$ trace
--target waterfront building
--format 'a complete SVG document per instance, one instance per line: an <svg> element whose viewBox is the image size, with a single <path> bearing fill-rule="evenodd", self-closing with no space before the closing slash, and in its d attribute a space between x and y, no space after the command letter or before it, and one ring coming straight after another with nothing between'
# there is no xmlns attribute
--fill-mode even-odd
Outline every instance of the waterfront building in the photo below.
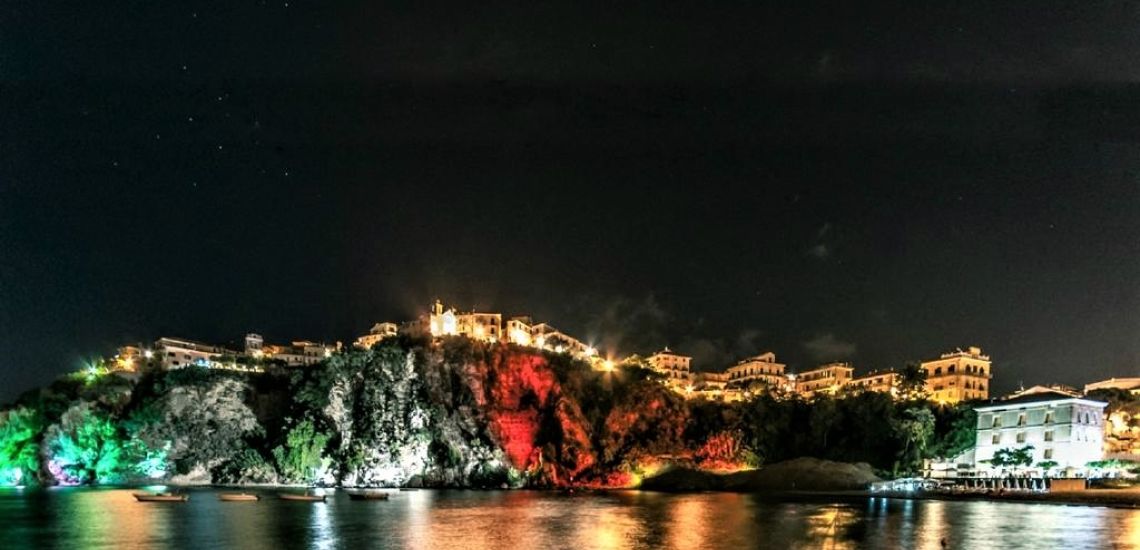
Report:
<svg viewBox="0 0 1140 550"><path fill-rule="evenodd" d="M1084 386L1084 392L1088 393L1092 391L1106 389L1114 389L1127 391L1135 395L1140 394L1140 378L1133 377L1131 378L1112 378L1097 382L1089 383Z"/></svg>
<svg viewBox="0 0 1140 550"><path fill-rule="evenodd" d="M646 359L652 370L656 371L665 375L669 384L674 387L687 388L692 384L691 368L691 357L675 353L666 346L664 349L653 354Z"/></svg>
<svg viewBox="0 0 1140 550"><path fill-rule="evenodd" d="M185 339L166 337L162 337L155 342L154 349L162 369L167 370L184 368L188 366L208 366L218 358L224 355L235 355L239 353L221 347Z"/></svg>
<svg viewBox="0 0 1140 550"><path fill-rule="evenodd" d="M397 324L390 322L381 322L373 325L368 334L358 337L354 343L354 346L365 349L369 349L377 343L385 339L398 336L399 328Z"/></svg>
<svg viewBox="0 0 1140 550"><path fill-rule="evenodd" d="M787 384L787 378L785 372L786 365L777 362L774 352L766 352L755 356L744 359L726 370L730 383L734 386L742 388L748 388L754 383L762 384L772 390L783 389Z"/></svg>
<svg viewBox="0 0 1140 550"><path fill-rule="evenodd" d="M806 398L812 398L818 393L823 393L833 395L850 381L854 370L850 363L835 362L820 366L816 368L796 374L794 380L795 392Z"/></svg>
<svg viewBox="0 0 1140 550"><path fill-rule="evenodd" d="M968 347L966 351L960 350L942 354L939 359L923 362L920 366L926 376L926 389L931 399L939 403L951 404L967 400L983 400L989 398L989 384L992 376L990 357L983 354L979 347Z"/></svg>
<svg viewBox="0 0 1140 550"><path fill-rule="evenodd" d="M898 387L900 382L901 376L897 371L892 369L881 371L872 371L866 374L851 379L848 383L848 388L876 392L889 393L893 398L898 396Z"/></svg>
<svg viewBox="0 0 1140 550"><path fill-rule="evenodd" d="M1084 469L1088 463L1104 459L1105 402L1090 400L1064 392L1045 390L1036 391L974 408L977 413L976 443L974 451L974 468L979 472L1000 475L1001 471L990 464L996 451L1003 449L1014 450L1032 446L1032 468L1045 469L1038 466L1043 462L1057 464L1052 469Z"/></svg>

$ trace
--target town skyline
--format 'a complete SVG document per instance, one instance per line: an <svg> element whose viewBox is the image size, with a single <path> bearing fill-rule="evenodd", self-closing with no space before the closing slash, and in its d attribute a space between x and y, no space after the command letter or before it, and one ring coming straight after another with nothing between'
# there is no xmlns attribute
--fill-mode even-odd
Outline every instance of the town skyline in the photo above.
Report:
<svg viewBox="0 0 1140 550"><path fill-rule="evenodd" d="M846 360L828 359L798 366L777 361L776 349L766 348L729 359L728 363L692 365L693 357L683 349L672 349L667 345L649 350L619 350L597 346L596 339L579 339L532 315L492 312L478 308L460 309L437 298L425 313L409 319L377 321L367 333L350 340L320 341L292 338L285 344L270 344L261 333L247 332L243 341L230 340L212 343L163 335L152 344L132 341L119 347L110 364L132 370L156 357L164 370L196 366L248 370L249 364L240 367L232 362L235 356L258 360L265 359L286 367L309 367L347 348L367 349L385 339L398 336L435 338L452 335L495 343L502 342L571 355L605 371L634 359L664 375L668 386L688 396L730 401L756 394L755 382L765 386L764 392L794 392L809 398L820 391L835 395L841 388L887 391L897 396L907 368L914 367L924 373L927 396L935 402L951 404L961 401L997 399L1031 388L1057 388L1068 392L1120 379L1133 380L1124 372L1101 381L1080 380L1069 383L1047 380L1019 381L1011 391L998 386L995 394L990 356L977 346L956 346L937 353L928 353L903 365L869 366ZM978 370L980 376L943 373L941 367L956 363L960 371ZM227 364L215 362L218 357L229 357ZM178 351L167 354L165 347Z"/></svg>

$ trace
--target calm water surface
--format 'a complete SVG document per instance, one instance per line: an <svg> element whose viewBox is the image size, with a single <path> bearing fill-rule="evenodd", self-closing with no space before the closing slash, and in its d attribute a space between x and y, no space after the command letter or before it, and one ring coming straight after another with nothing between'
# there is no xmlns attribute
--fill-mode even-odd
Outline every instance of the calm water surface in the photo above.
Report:
<svg viewBox="0 0 1140 550"><path fill-rule="evenodd" d="M525 491L495 492L453 491L393 492L390 501L351 501L344 492L331 492L328 504L289 502L269 498L253 503L223 503L216 499L217 490L191 490L188 503L137 503L128 489L57 489L30 491L0 490L0 548L138 549L147 548L240 548L249 550L288 548L458 548L474 550L519 550L535 548L673 548L894 548L939 549L943 539L949 548L1140 548L1140 511L1040 504L862 499L840 502L770 502L747 495L711 493L677 495L636 492L573 495Z"/></svg>

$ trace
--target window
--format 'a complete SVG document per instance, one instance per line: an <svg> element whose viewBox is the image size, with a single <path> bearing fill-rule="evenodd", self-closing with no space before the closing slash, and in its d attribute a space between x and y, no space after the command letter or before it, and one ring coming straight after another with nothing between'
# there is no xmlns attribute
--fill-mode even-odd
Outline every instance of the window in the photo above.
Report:
<svg viewBox="0 0 1140 550"><path fill-rule="evenodd" d="M942 374L942 368L940 367L938 367L934 369L934 375L937 376Z"/></svg>
<svg viewBox="0 0 1140 550"><path fill-rule="evenodd" d="M1048 431L1044 432L1044 441L1049 442L1053 441L1054 439L1054 432L1052 431Z"/></svg>
<svg viewBox="0 0 1140 550"><path fill-rule="evenodd" d="M992 427L1001 427L1001 419L1000 415L995 415L993 419Z"/></svg>
<svg viewBox="0 0 1140 550"><path fill-rule="evenodd" d="M947 373L955 373L956 366L952 365L947 368Z"/></svg>
<svg viewBox="0 0 1140 550"><path fill-rule="evenodd" d="M1053 411L1047 411L1045 414L1044 423L1048 424L1053 422Z"/></svg>
<svg viewBox="0 0 1140 550"><path fill-rule="evenodd" d="M1044 451L1043 458L1047 460L1052 459L1053 457L1053 449L1045 449Z"/></svg>
<svg viewBox="0 0 1140 550"><path fill-rule="evenodd" d="M1018 432L1016 438L1016 442L1019 443L1025 443L1026 439L1026 435L1025 432Z"/></svg>
<svg viewBox="0 0 1140 550"><path fill-rule="evenodd" d="M998 433L994 433L991 440L993 445L997 445L1000 444L1000 434Z"/></svg>
<svg viewBox="0 0 1140 550"><path fill-rule="evenodd" d="M1026 424L1026 415L1025 413L1021 413L1018 417L1018 421L1017 425L1020 426L1025 426Z"/></svg>

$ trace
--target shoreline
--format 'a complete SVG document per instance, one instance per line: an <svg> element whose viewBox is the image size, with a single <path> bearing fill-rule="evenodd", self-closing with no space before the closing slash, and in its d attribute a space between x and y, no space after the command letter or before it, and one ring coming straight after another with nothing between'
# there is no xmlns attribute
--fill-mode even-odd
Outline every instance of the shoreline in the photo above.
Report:
<svg viewBox="0 0 1140 550"><path fill-rule="evenodd" d="M731 493L751 496L763 500L790 502L801 501L806 502L844 500L848 501L875 498L903 500L976 501L1048 504L1067 506L1086 506L1131 509L1140 509L1140 489L1093 489L1071 492L1037 493L974 494L875 492L868 490L829 490L809 491L801 490L745 491L728 489L678 490L643 489L636 487L614 488L521 488L513 489L457 487L416 487L416 491L464 491L493 492L530 491L554 494L573 494L639 492L669 494ZM316 489L338 491L372 490L377 491L401 491L401 487L311 487L296 485L251 484L247 485L167 484L33 487L8 486L0 490L34 491L58 489L111 490L135 490L156 486L174 487L182 490L201 489L224 491L229 490L295 491L299 489Z"/></svg>

